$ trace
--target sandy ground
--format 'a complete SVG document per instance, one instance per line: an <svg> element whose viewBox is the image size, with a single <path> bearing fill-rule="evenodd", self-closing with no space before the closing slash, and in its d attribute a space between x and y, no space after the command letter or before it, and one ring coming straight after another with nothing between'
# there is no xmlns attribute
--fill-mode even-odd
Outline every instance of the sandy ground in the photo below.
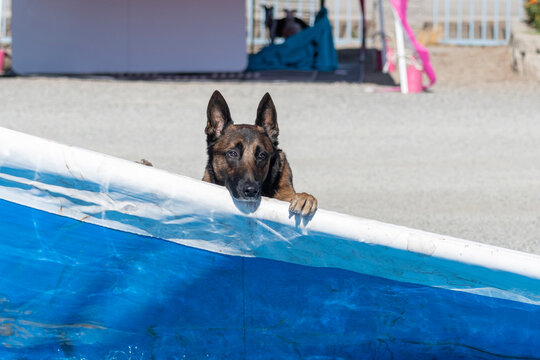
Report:
<svg viewBox="0 0 540 360"><path fill-rule="evenodd" d="M213 90L218 88L227 99L236 123L253 122L257 103L266 91L270 92L276 104L281 132L281 146L287 153L292 166L297 190L311 192L319 198L321 207L364 217L540 254L540 103L538 99L538 84L519 78L511 72L508 48L481 49L438 47L432 49L432 58L439 77L439 83L428 93L405 96L395 93L368 92L374 84L350 84L203 82L154 82L56 78L0 78L0 126L6 127L132 160L147 158L157 167L196 178L202 177L205 160L204 124L206 104Z"/></svg>

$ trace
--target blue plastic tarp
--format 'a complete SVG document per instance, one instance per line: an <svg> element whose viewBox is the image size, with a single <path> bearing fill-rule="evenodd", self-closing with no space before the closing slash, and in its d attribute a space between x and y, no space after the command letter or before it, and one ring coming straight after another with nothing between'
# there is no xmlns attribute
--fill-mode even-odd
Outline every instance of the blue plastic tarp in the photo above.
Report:
<svg viewBox="0 0 540 360"><path fill-rule="evenodd" d="M338 65L337 56L333 41L332 29L327 14L327 8L321 8L316 17L314 25L286 39L284 43L276 45L272 44L265 47L258 53L249 57L248 70L281 70L285 69L294 70L305 70L332 71L336 70Z"/></svg>

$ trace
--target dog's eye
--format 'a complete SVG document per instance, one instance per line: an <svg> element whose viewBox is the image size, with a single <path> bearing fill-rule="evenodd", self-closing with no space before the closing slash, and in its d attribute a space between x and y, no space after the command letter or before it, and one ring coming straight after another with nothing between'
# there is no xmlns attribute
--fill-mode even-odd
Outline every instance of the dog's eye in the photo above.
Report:
<svg viewBox="0 0 540 360"><path fill-rule="evenodd" d="M267 156L268 156L267 153L263 152L262 152L258 154L257 159L260 160L266 160Z"/></svg>
<svg viewBox="0 0 540 360"><path fill-rule="evenodd" d="M230 150L226 152L226 156L230 158L238 158L239 154L238 153L236 150Z"/></svg>

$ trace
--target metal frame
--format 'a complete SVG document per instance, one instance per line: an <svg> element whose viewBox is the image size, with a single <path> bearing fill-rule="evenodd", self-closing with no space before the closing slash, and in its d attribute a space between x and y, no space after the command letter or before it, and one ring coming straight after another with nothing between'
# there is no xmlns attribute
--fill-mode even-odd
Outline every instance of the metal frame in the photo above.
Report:
<svg viewBox="0 0 540 360"><path fill-rule="evenodd" d="M0 45L5 44L11 44L12 40L11 36L8 36L7 31L7 9L8 1L10 0L0 0Z"/></svg>
<svg viewBox="0 0 540 360"><path fill-rule="evenodd" d="M441 8L440 2L444 1L443 12L443 38L440 42L445 44L471 46L495 46L508 45L510 38L510 26L512 18L523 18L523 0L433 0L433 26L438 27L441 16L439 12ZM452 22L456 23L456 34L451 34L450 27ZM480 36L475 36L475 28L479 24L480 28ZM501 34L500 27L504 22L505 32ZM467 34L463 30L465 24L469 25ZM477 11L479 6L481 11Z"/></svg>
<svg viewBox="0 0 540 360"><path fill-rule="evenodd" d="M309 25L313 24L315 16L319 9L320 0L247 0L247 46L264 45L268 44L268 39L265 35L266 31L264 23L264 15L261 9L263 5L270 5L274 6L274 17L279 18L283 9L288 8L296 9L300 12L308 12ZM336 23L336 19L341 20L345 17L345 34L340 36L340 26L333 26L334 36L334 43L337 45L354 44L361 44L365 30L364 25L363 13L361 10L359 16L353 9L352 3L359 0L326 0L326 7L333 12L330 21ZM358 34L353 34L353 20L359 20ZM258 29L256 29L256 19L258 22ZM276 39L277 44L280 39ZM344 12L340 11L345 8Z"/></svg>

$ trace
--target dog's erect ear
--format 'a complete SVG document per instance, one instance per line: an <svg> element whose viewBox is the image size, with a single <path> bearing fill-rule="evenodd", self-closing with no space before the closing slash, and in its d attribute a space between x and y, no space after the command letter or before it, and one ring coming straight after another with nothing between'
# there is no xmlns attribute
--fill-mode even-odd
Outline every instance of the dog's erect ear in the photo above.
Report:
<svg viewBox="0 0 540 360"><path fill-rule="evenodd" d="M277 145L277 140L279 133L279 129L277 121L277 115L275 107L271 97L267 92L261 100L258 107L257 111L257 115L255 125L263 127L265 131L272 141Z"/></svg>
<svg viewBox="0 0 540 360"><path fill-rule="evenodd" d="M205 130L207 137L207 141L214 141L218 139L223 133L224 129L228 126L233 123L228 106L225 100L219 91L215 90L209 101L207 109L207 124Z"/></svg>

